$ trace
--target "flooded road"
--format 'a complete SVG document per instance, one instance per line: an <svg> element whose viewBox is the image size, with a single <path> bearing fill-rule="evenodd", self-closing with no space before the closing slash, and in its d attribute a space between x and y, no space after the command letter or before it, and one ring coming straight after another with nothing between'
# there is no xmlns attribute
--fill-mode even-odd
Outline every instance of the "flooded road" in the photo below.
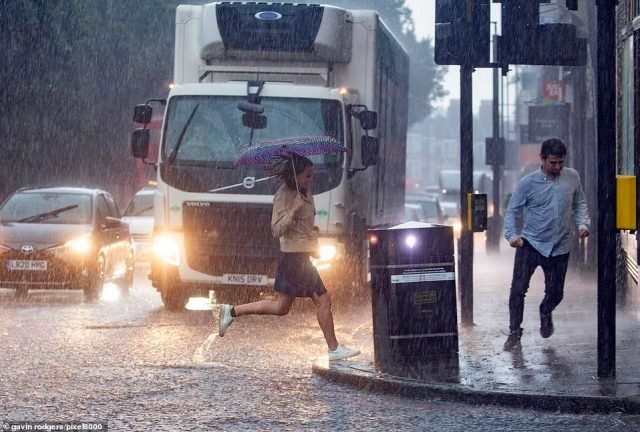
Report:
<svg viewBox="0 0 640 432"><path fill-rule="evenodd" d="M33 291L24 299L15 299L11 291L0 289L0 420L66 422L95 421L107 422L110 430L122 431L137 430L171 431L222 430L478 430L487 431L540 430L582 431L640 430L640 417L619 415L573 415L410 399L391 395L372 394L330 383L311 374L311 365L326 349L311 305L298 304L288 317L244 317L235 321L224 338L217 338L217 321L208 310L173 313L164 311L160 297L145 278L145 270L139 269L130 297L123 298L107 297L94 304L84 302L82 292L57 292ZM372 351L363 335L370 334L371 310L367 303L349 308L337 305L335 316L337 334L341 342Z"/></svg>

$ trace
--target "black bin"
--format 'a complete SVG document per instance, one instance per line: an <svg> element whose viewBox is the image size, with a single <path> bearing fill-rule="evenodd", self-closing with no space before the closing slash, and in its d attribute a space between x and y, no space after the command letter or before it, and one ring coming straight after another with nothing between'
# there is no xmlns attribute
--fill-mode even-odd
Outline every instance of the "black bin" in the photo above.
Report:
<svg viewBox="0 0 640 432"><path fill-rule="evenodd" d="M424 224L411 222L390 228L369 230L374 347L375 367L386 372L393 373L407 364L446 364L457 367L458 355L458 341L453 229L449 226Z"/></svg>

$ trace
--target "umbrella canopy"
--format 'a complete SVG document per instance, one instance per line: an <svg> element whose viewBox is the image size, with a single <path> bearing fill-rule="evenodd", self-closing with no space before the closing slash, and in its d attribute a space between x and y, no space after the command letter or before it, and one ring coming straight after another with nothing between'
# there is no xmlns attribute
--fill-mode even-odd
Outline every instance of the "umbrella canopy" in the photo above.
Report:
<svg viewBox="0 0 640 432"><path fill-rule="evenodd" d="M289 156L294 155L309 157L307 156L338 153L346 151L344 145L331 136L301 136L299 137L290 137L279 139L269 140L260 142L246 149L235 163L234 166L265 165L269 165Z"/></svg>

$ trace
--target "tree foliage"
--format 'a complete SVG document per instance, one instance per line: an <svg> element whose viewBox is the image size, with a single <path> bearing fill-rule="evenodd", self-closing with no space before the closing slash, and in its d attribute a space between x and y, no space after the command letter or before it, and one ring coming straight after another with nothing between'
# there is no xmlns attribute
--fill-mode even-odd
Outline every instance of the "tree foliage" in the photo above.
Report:
<svg viewBox="0 0 640 432"><path fill-rule="evenodd" d="M176 0L141 2L133 0L14 0L0 4L0 42L5 49L0 67L0 112L0 169L3 174L0 186L0 198L20 186L69 183L107 188L116 193L132 179L133 163L128 151L132 106L162 91L172 72L173 26Z"/></svg>
<svg viewBox="0 0 640 432"><path fill-rule="evenodd" d="M13 0L0 2L0 42L3 52L0 68L0 154L0 199L20 186L69 183L106 188L116 195L128 195L127 186L133 183L134 164L128 149L132 123L132 107L151 97L166 97L166 85L172 78L175 7L184 0ZM412 57L410 121L422 119L430 112L432 100L442 94L441 73L434 65L431 41L416 41L410 10L404 6L404 0L341 0L332 3L343 7L377 9L392 31L398 35Z"/></svg>

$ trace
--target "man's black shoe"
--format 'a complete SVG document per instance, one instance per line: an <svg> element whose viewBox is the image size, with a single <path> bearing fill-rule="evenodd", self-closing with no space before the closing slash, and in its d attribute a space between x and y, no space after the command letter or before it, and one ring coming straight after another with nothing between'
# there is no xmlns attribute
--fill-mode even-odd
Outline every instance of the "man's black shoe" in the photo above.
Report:
<svg viewBox="0 0 640 432"><path fill-rule="evenodd" d="M540 333L543 338L549 338L554 332L554 327L551 314L545 315L547 314L542 314L540 317L541 322L540 329Z"/></svg>
<svg viewBox="0 0 640 432"><path fill-rule="evenodd" d="M520 348L521 346L520 342L522 335L523 328L520 328L516 330L511 330L507 339L503 346L504 351L509 351L515 348Z"/></svg>

